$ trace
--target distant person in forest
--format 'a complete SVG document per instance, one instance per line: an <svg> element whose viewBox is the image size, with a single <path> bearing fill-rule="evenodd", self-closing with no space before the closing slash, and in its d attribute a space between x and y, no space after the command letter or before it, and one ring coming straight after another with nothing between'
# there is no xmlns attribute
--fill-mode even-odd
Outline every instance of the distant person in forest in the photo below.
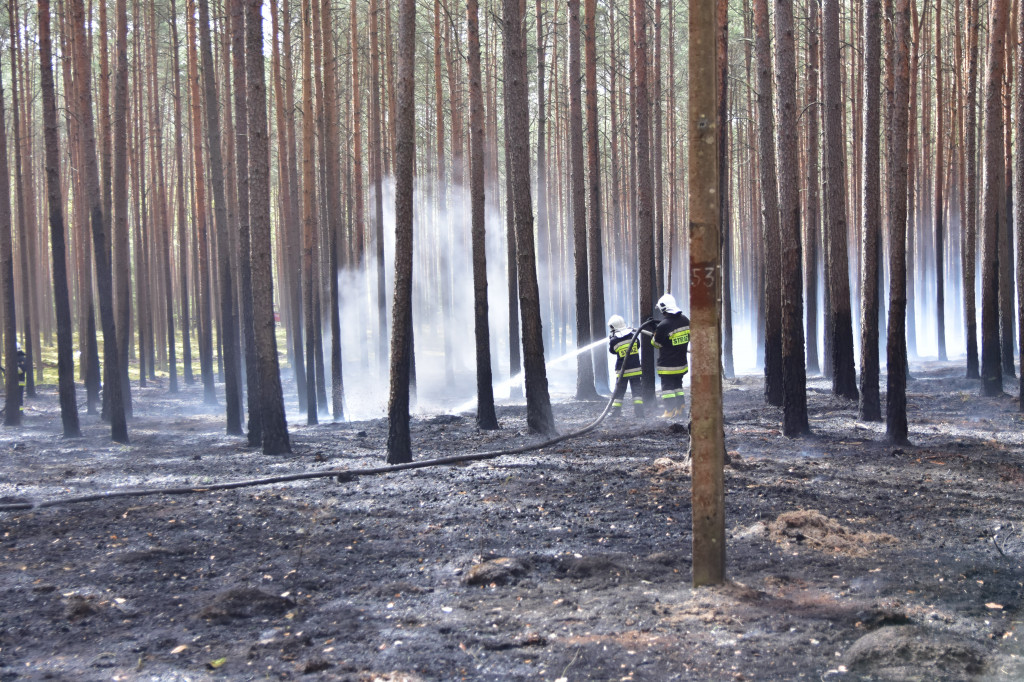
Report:
<svg viewBox="0 0 1024 682"><path fill-rule="evenodd" d="M612 418L621 416L622 403L627 387L630 389L633 400L635 417L639 419L644 418L644 404L641 386L640 344L638 339L634 339L635 329L627 325L622 316L615 314L609 320L609 352L616 356L615 373L617 380L612 400Z"/></svg>
<svg viewBox="0 0 1024 682"><path fill-rule="evenodd" d="M18 403L20 411L24 412L24 394L26 381L27 359L26 354L18 343L16 353L16 364L18 380Z"/></svg>
<svg viewBox="0 0 1024 682"><path fill-rule="evenodd" d="M662 316L652 335L646 328L644 334L651 334L651 345L658 349L657 370L661 384L660 396L664 404L663 418L682 417L685 413L685 400L682 385L684 376L688 371L688 345L690 338L690 322L677 305L675 298L670 294L665 294L657 301L656 310Z"/></svg>

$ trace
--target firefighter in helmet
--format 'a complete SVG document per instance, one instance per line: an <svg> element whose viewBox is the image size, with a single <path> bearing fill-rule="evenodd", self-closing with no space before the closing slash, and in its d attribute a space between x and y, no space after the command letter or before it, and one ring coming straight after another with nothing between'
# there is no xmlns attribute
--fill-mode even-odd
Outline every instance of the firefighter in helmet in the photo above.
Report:
<svg viewBox="0 0 1024 682"><path fill-rule="evenodd" d="M627 325L622 316L615 314L609 320L609 352L616 356L615 372L617 379L613 396L611 417L617 417L621 415L622 403L627 387L630 389L634 406L634 413L637 418L644 418L644 409L641 382L640 345L638 339L634 339L635 330ZM623 373L619 377L620 369Z"/></svg>
<svg viewBox="0 0 1024 682"><path fill-rule="evenodd" d="M690 322L677 305L675 298L670 294L665 294L657 301L656 308L662 317L651 337L651 345L658 349L657 370L661 384L660 396L664 404L663 418L682 417L685 413L685 399L682 385L684 376L688 371L688 345L690 338Z"/></svg>

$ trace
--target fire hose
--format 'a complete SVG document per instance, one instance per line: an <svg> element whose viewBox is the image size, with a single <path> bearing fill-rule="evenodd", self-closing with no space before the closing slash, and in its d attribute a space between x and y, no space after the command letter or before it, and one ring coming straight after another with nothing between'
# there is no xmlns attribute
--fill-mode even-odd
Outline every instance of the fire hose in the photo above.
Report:
<svg viewBox="0 0 1024 682"><path fill-rule="evenodd" d="M219 491L323 478L336 478L339 483L352 481L359 477L397 472L450 464L487 460L503 456L521 454L542 449L586 434L594 430L609 414L615 398L614 388L612 395L598 417L583 428L536 443L513 448L462 455L458 455L384 466L354 469L334 469L312 472L306 472L198 486L127 489L112 490L85 495L33 501L23 500L0 503L0 512L30 510L103 500L156 495L180 495ZM639 326L632 336L629 348L632 349L643 329L654 321L649 319ZM616 377L616 384L622 379L627 364L623 361Z"/></svg>

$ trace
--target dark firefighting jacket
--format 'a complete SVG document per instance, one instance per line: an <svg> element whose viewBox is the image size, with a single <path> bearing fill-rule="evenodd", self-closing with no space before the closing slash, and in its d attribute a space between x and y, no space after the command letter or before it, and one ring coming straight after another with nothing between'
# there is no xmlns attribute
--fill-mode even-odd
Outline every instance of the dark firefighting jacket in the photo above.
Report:
<svg viewBox="0 0 1024 682"><path fill-rule="evenodd" d="M688 345L690 338L690 320L680 312L678 313L667 313L658 325L651 340L652 346L659 349L657 361L657 371L659 375L684 374L688 371Z"/></svg>

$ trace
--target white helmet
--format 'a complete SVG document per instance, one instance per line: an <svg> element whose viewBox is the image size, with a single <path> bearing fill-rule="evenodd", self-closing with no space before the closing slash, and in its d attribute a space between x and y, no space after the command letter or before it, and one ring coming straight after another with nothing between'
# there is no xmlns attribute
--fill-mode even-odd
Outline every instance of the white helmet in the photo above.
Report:
<svg viewBox="0 0 1024 682"><path fill-rule="evenodd" d="M681 312L677 305L675 298L670 294L665 294L657 302L656 307L662 314L673 314Z"/></svg>
<svg viewBox="0 0 1024 682"><path fill-rule="evenodd" d="M622 316L617 314L611 316L608 321L609 328L612 333L619 333L627 329L626 323Z"/></svg>

